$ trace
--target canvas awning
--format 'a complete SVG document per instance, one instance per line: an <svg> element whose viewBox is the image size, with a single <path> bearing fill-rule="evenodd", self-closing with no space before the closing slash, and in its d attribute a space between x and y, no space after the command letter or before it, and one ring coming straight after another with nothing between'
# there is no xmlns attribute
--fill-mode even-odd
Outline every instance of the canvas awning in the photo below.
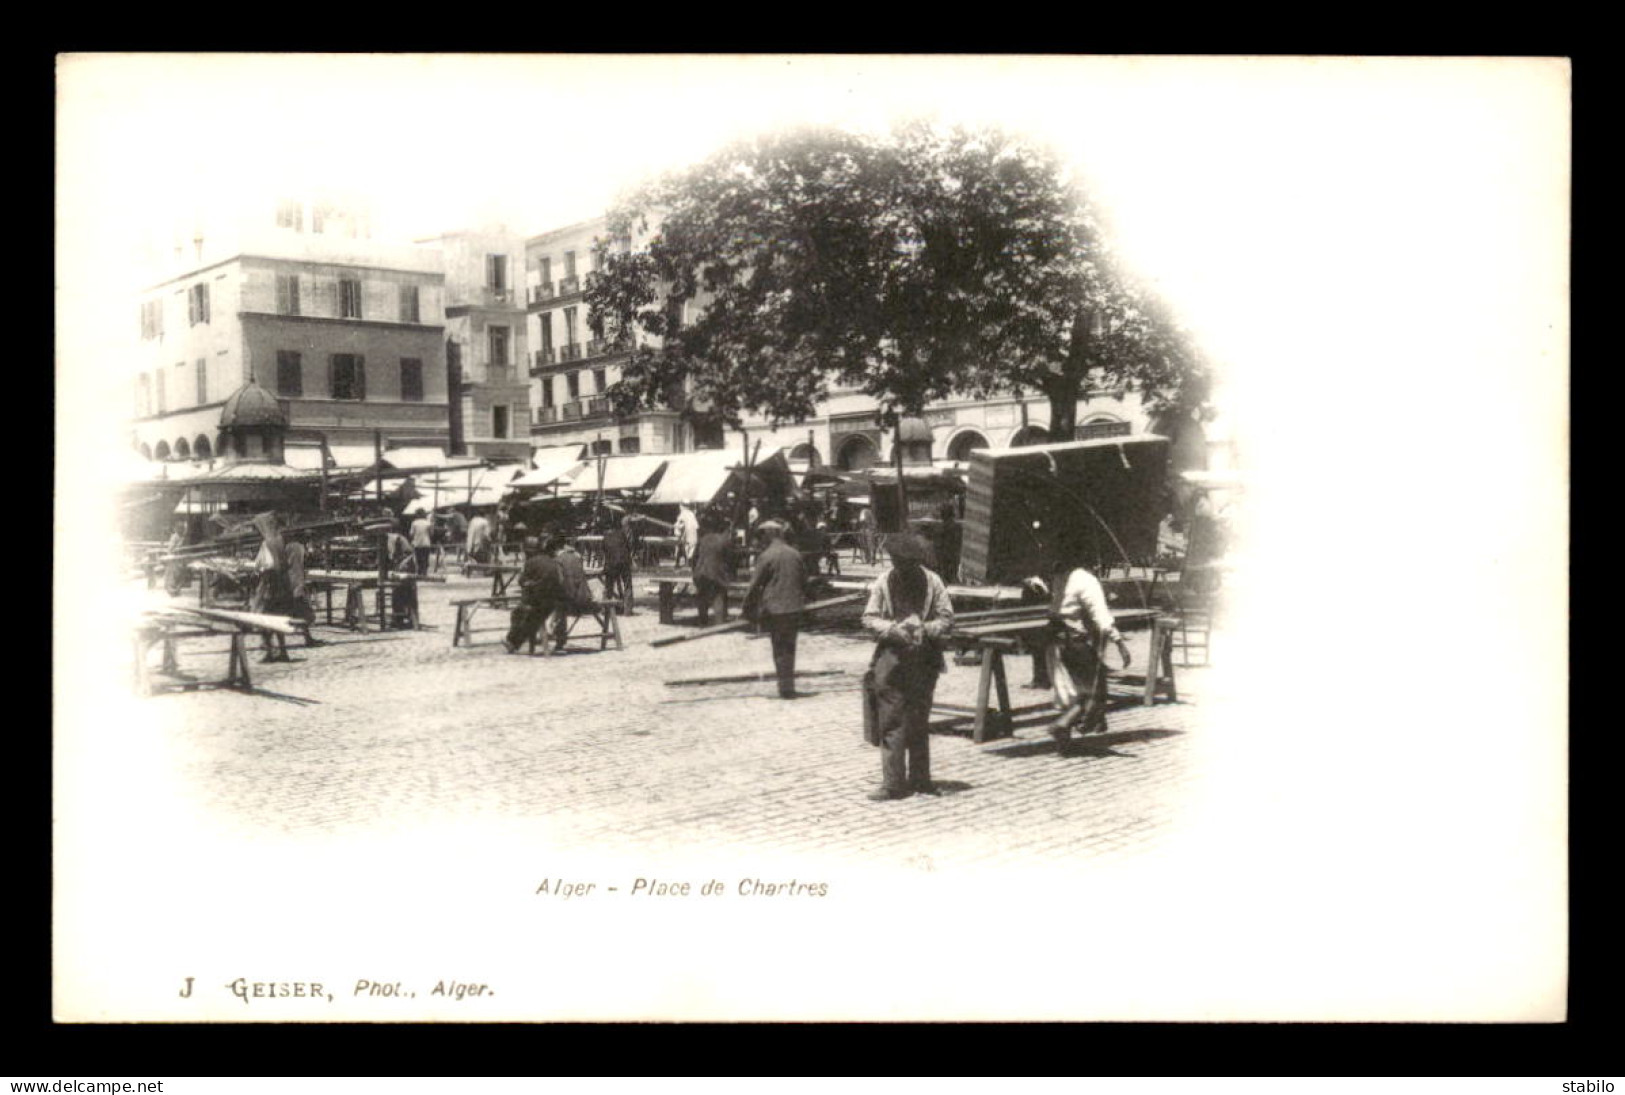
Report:
<svg viewBox="0 0 1625 1095"><path fill-rule="evenodd" d="M330 446L329 451L337 468L371 468L375 463L375 449L371 446L347 445L349 446Z"/></svg>
<svg viewBox="0 0 1625 1095"><path fill-rule="evenodd" d="M663 455L641 455L602 457L604 471L602 488L599 481L600 458L589 458L584 468L572 478L567 488L560 493L579 494L595 493L601 489L608 491L643 490L665 466L670 457Z"/></svg>
<svg viewBox="0 0 1625 1095"><path fill-rule="evenodd" d="M537 450L536 465L534 469L523 473L506 484L507 488L544 488L562 480L569 480L584 464L567 450Z"/></svg>
<svg viewBox="0 0 1625 1095"><path fill-rule="evenodd" d="M394 468L413 468L438 467L453 463L469 463L468 458L449 458L439 446L410 446L385 450L383 454L384 462Z"/></svg>
<svg viewBox="0 0 1625 1095"><path fill-rule="evenodd" d="M712 502L727 485L740 458L737 453L727 450L705 450L668 457L665 471L647 501L659 505L704 505Z"/></svg>
<svg viewBox="0 0 1625 1095"><path fill-rule="evenodd" d="M287 445L284 449L283 458L286 465L300 470L319 471L324 467L323 450L318 446L303 446Z"/></svg>

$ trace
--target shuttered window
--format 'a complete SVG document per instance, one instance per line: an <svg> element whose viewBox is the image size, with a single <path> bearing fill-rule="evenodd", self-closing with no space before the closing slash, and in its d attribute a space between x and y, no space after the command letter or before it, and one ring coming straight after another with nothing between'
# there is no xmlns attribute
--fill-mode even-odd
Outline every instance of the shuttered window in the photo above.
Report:
<svg viewBox="0 0 1625 1095"><path fill-rule="evenodd" d="M189 320L191 325L205 324L209 323L209 286L205 282L192 286L188 294Z"/></svg>
<svg viewBox="0 0 1625 1095"><path fill-rule="evenodd" d="M201 405L208 402L207 368L207 359L198 359L195 366L197 403Z"/></svg>
<svg viewBox="0 0 1625 1095"><path fill-rule="evenodd" d="M302 358L300 353L295 351L277 351L276 357L277 369L277 387L279 395L288 396L303 396L302 380Z"/></svg>
<svg viewBox="0 0 1625 1095"><path fill-rule="evenodd" d="M400 313L399 318L401 322L414 323L420 322L419 288L415 285L401 284L399 288Z"/></svg>
<svg viewBox="0 0 1625 1095"><path fill-rule="evenodd" d="M332 399L355 400L365 400L365 383L364 360L361 355L345 354L333 354L330 359L330 394Z"/></svg>
<svg viewBox="0 0 1625 1095"><path fill-rule="evenodd" d="M297 275L277 275L276 280L277 304L278 314L296 316L301 314L299 284Z"/></svg>
<svg viewBox="0 0 1625 1095"><path fill-rule="evenodd" d="M360 281L356 279L340 279L339 284L339 294L340 318L362 318L362 286Z"/></svg>
<svg viewBox="0 0 1625 1095"><path fill-rule="evenodd" d="M400 380L401 400L406 401L422 401L424 397L422 363L420 359L412 358L402 358L400 364L401 371Z"/></svg>

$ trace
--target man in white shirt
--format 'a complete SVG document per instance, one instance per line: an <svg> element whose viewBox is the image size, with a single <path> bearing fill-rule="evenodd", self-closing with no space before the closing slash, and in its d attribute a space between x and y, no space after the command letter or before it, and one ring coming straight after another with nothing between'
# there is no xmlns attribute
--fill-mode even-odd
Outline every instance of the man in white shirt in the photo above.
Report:
<svg viewBox="0 0 1625 1095"><path fill-rule="evenodd" d="M1047 652L1048 666L1055 691L1055 702L1061 713L1048 732L1063 748L1074 726L1081 724L1082 734L1106 731L1107 686L1103 647L1108 640L1116 645L1125 668L1130 664L1130 654L1112 615L1102 585L1089 570L1079 565L1069 572L1055 614L1061 626L1059 640L1050 644Z"/></svg>
<svg viewBox="0 0 1625 1095"><path fill-rule="evenodd" d="M699 534L699 520L687 504L680 504L675 527L677 539L677 547L675 565L680 566L691 563Z"/></svg>
<svg viewBox="0 0 1625 1095"><path fill-rule="evenodd" d="M469 522L465 544L467 558L473 562L484 563L489 561L490 555L491 530L489 520L482 514L476 514Z"/></svg>
<svg viewBox="0 0 1625 1095"><path fill-rule="evenodd" d="M428 575L433 543L433 512L426 512L421 514L410 524L410 540L416 560L417 572L421 575Z"/></svg>

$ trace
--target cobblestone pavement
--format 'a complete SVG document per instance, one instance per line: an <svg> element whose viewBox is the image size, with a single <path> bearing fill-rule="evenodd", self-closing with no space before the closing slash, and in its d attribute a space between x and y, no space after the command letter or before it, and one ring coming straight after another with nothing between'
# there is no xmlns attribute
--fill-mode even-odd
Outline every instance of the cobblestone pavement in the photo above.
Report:
<svg viewBox="0 0 1625 1095"><path fill-rule="evenodd" d="M804 697L777 699L767 640L739 632L656 649L648 641L694 624L659 625L651 599L622 621L625 650L599 652L595 638L554 657L506 655L497 630L476 634L472 646L451 647L452 599L482 595L486 582L456 577L421 590L424 631L361 634L318 626L321 648L290 647L292 664L253 664L257 696L219 690L157 696L169 762L200 808L223 823L299 834L477 819L540 825L559 849L616 847L654 853L719 848L830 855L868 862L936 865L1117 855L1150 847L1175 824L1196 777L1192 742L1199 733L1204 669L1180 670L1181 702L1142 706L1125 683L1118 691L1107 734L1074 740L1063 757L1042 729L1048 707L1018 718L1015 736L976 746L967 719L933 718L932 760L945 795L876 803L863 796L878 784L879 752L862 741L859 684L873 647L856 629L857 608L840 609L801 636L797 660ZM939 701L973 703L978 670L956 665L940 680ZM1043 705L1049 694L1023 687L1030 662L1009 660L1012 703ZM225 657L184 648L182 667L214 674ZM758 679L683 687L667 681L751 675ZM1149 639L1132 635L1135 671L1144 666ZM485 612L476 627L506 625L506 612Z"/></svg>

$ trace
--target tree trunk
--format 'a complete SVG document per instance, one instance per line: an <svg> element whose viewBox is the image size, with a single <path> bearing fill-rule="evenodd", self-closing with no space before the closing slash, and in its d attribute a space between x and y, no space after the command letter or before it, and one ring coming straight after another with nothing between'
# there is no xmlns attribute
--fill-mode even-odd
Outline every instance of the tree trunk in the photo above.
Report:
<svg viewBox="0 0 1625 1095"><path fill-rule="evenodd" d="M1058 376L1045 386L1050 408L1049 441L1054 442L1072 441L1075 435L1076 413L1081 384L1079 377Z"/></svg>

